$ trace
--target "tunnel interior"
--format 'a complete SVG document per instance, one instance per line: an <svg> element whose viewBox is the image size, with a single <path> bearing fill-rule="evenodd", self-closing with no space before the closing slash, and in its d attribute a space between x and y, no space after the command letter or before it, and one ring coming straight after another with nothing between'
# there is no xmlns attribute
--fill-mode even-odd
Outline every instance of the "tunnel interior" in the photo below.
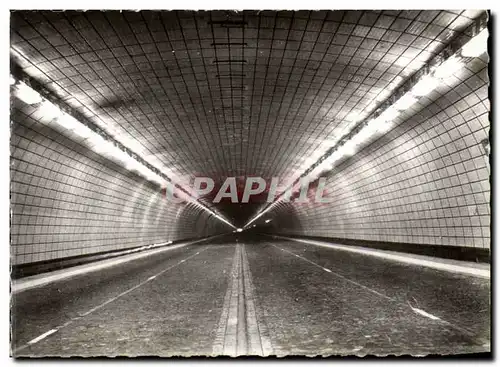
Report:
<svg viewBox="0 0 500 367"><path fill-rule="evenodd" d="M474 10L187 11L12 11L10 28L11 98L10 173L11 237L10 245L12 276L16 278L83 263L102 256L230 234L219 243L264 243L267 235L291 237L485 263L490 258L490 90L487 42L488 11ZM200 177L213 183L211 191L197 196L192 183ZM258 192L244 200L245 186L250 178L262 178L265 186L249 185ZM217 200L217 195L232 178L236 186L235 201L230 192ZM273 178L279 187L270 195ZM320 190L327 202L317 200ZM170 189L181 201L172 200ZM247 249L251 266L254 255Z"/></svg>

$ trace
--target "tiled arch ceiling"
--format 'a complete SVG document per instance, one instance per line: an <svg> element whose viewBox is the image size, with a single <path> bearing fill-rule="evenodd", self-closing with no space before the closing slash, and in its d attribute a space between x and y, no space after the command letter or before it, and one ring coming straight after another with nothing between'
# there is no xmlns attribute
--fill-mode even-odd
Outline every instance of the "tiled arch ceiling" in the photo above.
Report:
<svg viewBox="0 0 500 367"><path fill-rule="evenodd" d="M299 168L305 168L319 146L326 146L343 132L368 114L398 86L438 52L476 17L481 11L461 11L414 10L410 11L246 11L100 12L12 12L12 58L29 75L35 78L94 123L109 131L119 140L133 141L136 150L158 167L176 176L188 178L205 175L220 179L227 176L254 175L286 178ZM228 216L239 223L256 211L238 209Z"/></svg>

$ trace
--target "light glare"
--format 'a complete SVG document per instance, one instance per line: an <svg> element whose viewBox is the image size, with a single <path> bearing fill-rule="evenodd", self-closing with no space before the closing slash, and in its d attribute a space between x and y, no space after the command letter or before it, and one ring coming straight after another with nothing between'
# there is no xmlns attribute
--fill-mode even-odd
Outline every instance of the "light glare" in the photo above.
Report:
<svg viewBox="0 0 500 367"><path fill-rule="evenodd" d="M477 57L487 51L487 46L488 32L485 27L479 34L474 37L462 47L461 54L464 57Z"/></svg>
<svg viewBox="0 0 500 367"><path fill-rule="evenodd" d="M463 62L456 57L454 56L448 59L438 67L436 69L434 73L435 78L444 79L452 75L463 67Z"/></svg>
<svg viewBox="0 0 500 367"><path fill-rule="evenodd" d="M16 97L20 99L25 103L29 105L37 104L38 103L42 102L42 98L39 93L32 89L32 88L21 82L17 85L16 89Z"/></svg>
<svg viewBox="0 0 500 367"><path fill-rule="evenodd" d="M149 180L163 185L164 179L144 165L140 163L131 157L124 151L92 130L72 116L65 113L56 105L47 100L44 100L40 94L29 86L22 82L17 82L11 74L10 79L10 84L14 85L13 90L15 97L21 100L28 105L34 105L43 102L38 109L44 119L49 119L51 123L55 123L63 128L71 131L84 138L88 138L86 145L97 153L102 155L119 161L128 170L133 169L137 170L142 176ZM235 226L223 218L190 197L186 200L215 216L216 218L234 228ZM133 146L137 149L138 145ZM240 233L243 230L239 229Z"/></svg>
<svg viewBox="0 0 500 367"><path fill-rule="evenodd" d="M429 75L428 75L423 78L414 86L412 90L412 94L419 97L424 96L429 94L438 86L439 82L439 80Z"/></svg>
<svg viewBox="0 0 500 367"><path fill-rule="evenodd" d="M61 110L50 102L48 101L44 101L40 107L39 111L41 112L42 116L42 118L46 119L50 121L59 117L63 114Z"/></svg>
<svg viewBox="0 0 500 367"><path fill-rule="evenodd" d="M402 97L394 104L394 108L399 111L403 111L407 109L417 102L417 99L410 94L408 93Z"/></svg>

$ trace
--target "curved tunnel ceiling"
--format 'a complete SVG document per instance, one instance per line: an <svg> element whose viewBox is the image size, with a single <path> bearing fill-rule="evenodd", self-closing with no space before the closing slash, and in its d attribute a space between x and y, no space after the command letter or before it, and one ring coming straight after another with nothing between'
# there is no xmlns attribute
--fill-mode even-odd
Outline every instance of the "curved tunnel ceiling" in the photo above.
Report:
<svg viewBox="0 0 500 367"><path fill-rule="evenodd" d="M12 12L11 57L20 68L88 119L121 141L127 142L139 154L173 177L191 179L196 176L208 176L221 183L226 176L252 176L290 178L311 165L341 135L367 116L400 85L418 70L477 17L481 11L410 11L253 11L233 12L224 11L122 12ZM262 203L236 205L221 203L218 208L237 226L243 225L262 207Z"/></svg>

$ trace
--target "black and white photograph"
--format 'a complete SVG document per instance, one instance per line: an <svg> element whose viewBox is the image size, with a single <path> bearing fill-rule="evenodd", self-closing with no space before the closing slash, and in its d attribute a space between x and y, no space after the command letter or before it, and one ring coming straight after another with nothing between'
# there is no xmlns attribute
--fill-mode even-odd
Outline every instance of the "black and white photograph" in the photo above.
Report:
<svg viewBox="0 0 500 367"><path fill-rule="evenodd" d="M143 9L139 1L135 9L17 10L13 2L9 11L8 91L8 166L4 174L9 192L8 212L10 294L9 298L9 356L13 360L71 357L130 357L230 359L351 358L492 357L492 161L494 32L495 14L487 9L334 9L335 3L312 9L235 9L177 10Z"/></svg>

